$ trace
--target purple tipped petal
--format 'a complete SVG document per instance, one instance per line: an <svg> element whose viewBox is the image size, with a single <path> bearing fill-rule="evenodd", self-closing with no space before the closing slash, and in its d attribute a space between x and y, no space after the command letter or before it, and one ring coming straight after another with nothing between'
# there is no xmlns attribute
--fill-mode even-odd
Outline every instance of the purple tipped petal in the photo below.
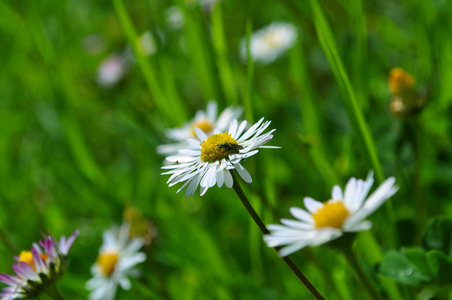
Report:
<svg viewBox="0 0 452 300"><path fill-rule="evenodd" d="M79 230L75 230L67 240L63 242L63 240L60 241L60 249L63 255L67 255L73 243L80 232Z"/></svg>
<svg viewBox="0 0 452 300"><path fill-rule="evenodd" d="M55 260L58 258L58 254L55 248L53 238L49 236L45 241L44 249L46 254L48 255L50 259Z"/></svg>
<svg viewBox="0 0 452 300"><path fill-rule="evenodd" d="M45 262L44 261L34 246L31 249L32 254L34 263L35 265L36 271L38 274L43 273L47 274L48 269Z"/></svg>
<svg viewBox="0 0 452 300"><path fill-rule="evenodd" d="M41 281L39 277L33 269L28 263L24 262L20 262L20 264L14 264L12 267L18 276L25 280L39 281L40 282Z"/></svg>
<svg viewBox="0 0 452 300"><path fill-rule="evenodd" d="M6 284L11 285L20 285L21 283L21 282L17 277L8 275L9 274L0 274L0 281Z"/></svg>

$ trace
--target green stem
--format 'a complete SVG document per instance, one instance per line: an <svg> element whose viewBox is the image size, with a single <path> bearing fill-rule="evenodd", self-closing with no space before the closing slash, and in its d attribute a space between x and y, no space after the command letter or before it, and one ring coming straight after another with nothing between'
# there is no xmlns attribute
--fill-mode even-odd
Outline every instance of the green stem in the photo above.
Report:
<svg viewBox="0 0 452 300"><path fill-rule="evenodd" d="M254 209L248 200L246 196L240 186L233 172L231 173L233 180L233 187L238 196L252 218L257 225L259 227L263 234L270 234L270 233ZM324 299L323 297L315 288L303 274L288 256L284 256L283 260L306 287L316 299ZM275 247L275 251L280 251L280 247Z"/></svg>
<svg viewBox="0 0 452 300"><path fill-rule="evenodd" d="M62 296L57 287L55 283L54 282L50 284L49 284L45 290L44 289L44 293L45 293L51 297L52 299L57 300L64 300L63 296Z"/></svg>
<svg viewBox="0 0 452 300"><path fill-rule="evenodd" d="M346 259L349 264L353 269L357 276L361 281L366 288L373 300L381 300L381 298L379 294L364 272L356 259L352 249L352 242L348 245L340 248L342 251Z"/></svg>
<svg viewBox="0 0 452 300"><path fill-rule="evenodd" d="M424 229L425 217L425 208L424 199L422 193L422 162L423 158L422 147L422 142L420 132L420 126L415 116L411 119L406 121L406 125L408 132L408 137L411 141L412 146L415 158L415 166L413 182L414 182L414 189L416 197L416 220L417 218L416 226L417 224L416 233L416 241L420 243L422 232L423 227Z"/></svg>

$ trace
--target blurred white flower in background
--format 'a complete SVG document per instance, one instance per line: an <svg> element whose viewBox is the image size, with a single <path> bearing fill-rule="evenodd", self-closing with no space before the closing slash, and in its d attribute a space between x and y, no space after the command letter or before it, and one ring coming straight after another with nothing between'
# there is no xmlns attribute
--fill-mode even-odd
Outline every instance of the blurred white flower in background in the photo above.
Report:
<svg viewBox="0 0 452 300"><path fill-rule="evenodd" d="M275 22L253 33L250 38L250 49L251 55L254 61L263 63L264 64L268 64L272 62L283 54L294 45L297 37L297 30L293 24L281 22ZM240 48L242 60L245 62L247 59L246 38L244 38L241 43L241 47Z"/></svg>
<svg viewBox="0 0 452 300"><path fill-rule="evenodd" d="M176 30L177 30L183 27L185 21L184 18L183 14L180 8L176 6L170 6L166 11L166 19L167 23L171 29Z"/></svg>
<svg viewBox="0 0 452 300"><path fill-rule="evenodd" d="M96 300L111 300L115 298L117 287L119 285L126 290L131 289L131 283L127 276L132 276L136 277L140 275L139 271L133 267L146 260L146 255L139 251L144 243L143 238L138 238L130 239L130 228L129 224L125 223L120 227L114 227L104 232L103 237L103 242L96 262L92 267L91 271L93 276L86 284L86 288L92 292L89 295L89 299Z"/></svg>
<svg viewBox="0 0 452 300"><path fill-rule="evenodd" d="M105 58L98 67L96 79L98 84L103 87L108 88L113 86L121 80L125 76L127 69L127 64L126 60L123 55L114 53Z"/></svg>

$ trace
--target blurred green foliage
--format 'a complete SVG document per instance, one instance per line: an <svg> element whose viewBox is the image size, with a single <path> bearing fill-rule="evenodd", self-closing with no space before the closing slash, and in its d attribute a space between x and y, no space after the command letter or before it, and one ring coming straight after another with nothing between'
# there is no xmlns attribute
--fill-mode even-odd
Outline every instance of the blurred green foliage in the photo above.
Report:
<svg viewBox="0 0 452 300"><path fill-rule="evenodd" d="M81 233L71 250L69 271L60 282L61 291L69 300L87 297L84 287L102 241L102 232L113 223L120 223L125 203L132 203L156 224L159 233L147 253L149 260L140 266L144 277L134 280L132 291L119 291L118 299L303 299L310 295L272 249L267 249L259 233L232 190L212 188L202 198L197 195L186 199L165 184L167 178L160 175L163 158L154 151L157 146L166 142L165 129L182 125L211 99L217 100L221 110L229 105L251 106L254 120L264 117L277 129L271 144L281 146L280 150L264 150L244 163L253 177L253 183L242 187L266 223L274 223L281 217L288 217L291 205L301 207L305 196L327 201L333 184L343 185L350 176L364 178L371 168L343 102L347 101L320 43L310 3L291 0L277 1L247 1L225 0L210 7L179 1L35 1L0 1L0 200L2 208L0 212L0 271L11 274L12 257L40 238L40 230L48 230L57 237L79 228ZM420 246L421 234L428 218L452 215L452 147L451 143L452 79L452 2L444 0L424 1L354 1L326 0L320 3L359 109L372 137L385 177L395 175L400 189L391 201L400 239L386 240L386 210L381 209L373 217L376 240L385 253L395 246ZM356 280L342 257L324 246L296 252L291 257L309 279L327 299L363 299L365 291L355 288ZM298 29L298 43L284 56L269 65L255 64L251 70L240 59L239 44L246 34L246 24L255 29L280 20L293 23ZM418 88L429 101L420 115L400 119L389 112L388 72L395 66L403 67L416 78ZM124 78L110 88L100 87L95 78L98 67L112 53L129 53L128 68ZM136 36L150 30L155 39L157 51L151 56L138 55ZM181 11L186 23L179 29L169 26L167 9L175 4ZM358 240L357 254L364 257L369 244L365 238ZM403 297L413 296L414 291L402 286ZM373 258L365 258L363 262L371 269L374 265Z"/></svg>

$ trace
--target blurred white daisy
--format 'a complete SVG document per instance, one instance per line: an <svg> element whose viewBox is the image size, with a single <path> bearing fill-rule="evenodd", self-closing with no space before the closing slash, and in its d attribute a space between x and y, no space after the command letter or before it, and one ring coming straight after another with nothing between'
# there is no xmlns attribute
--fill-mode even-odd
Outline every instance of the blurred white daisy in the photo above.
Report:
<svg viewBox="0 0 452 300"><path fill-rule="evenodd" d="M209 101L206 111L199 110L192 121L185 123L182 127L170 129L166 131L166 136L177 143L161 145L157 147L157 152L164 155L171 155L176 154L178 150L186 148L191 146L187 143L187 139L196 138L196 134L194 128L196 127L200 129L208 136L212 135L215 129L222 131L226 130L233 120L238 118L242 113L242 108L238 107L237 108L231 107L226 108L218 117L217 114L217 105L215 101Z"/></svg>
<svg viewBox="0 0 452 300"><path fill-rule="evenodd" d="M185 197L195 193L199 184L201 187L200 192L201 196L205 194L208 188L213 187L216 183L220 188L224 184L230 189L233 184L233 180L229 170L235 169L246 183L251 183L252 179L249 173L239 162L259 152L256 148L278 148L280 147L262 146L272 139L275 129L271 130L267 133L263 133L271 123L270 121L264 122L264 117L243 133L248 122L244 121L238 124L237 120L233 120L230 125L228 131L222 133L217 128L213 135L207 136L202 130L197 127L193 128L198 138L186 140L190 144L190 148L179 150L179 154L175 156L170 156L165 159L173 164L161 168L171 170L161 175L172 174L167 183L171 186L181 182L185 182L177 192L186 187Z"/></svg>
<svg viewBox="0 0 452 300"><path fill-rule="evenodd" d="M123 289L127 290L131 288L131 283L127 276L139 276L140 272L132 267L146 260L146 255L138 251L143 245L143 239L139 238L129 239L129 225L125 223L120 227L114 227L104 232L103 237L103 244L100 249L98 258L91 270L93 277L86 284L86 288L90 290L89 299L98 300L110 300L115 298L118 283Z"/></svg>
<svg viewBox="0 0 452 300"><path fill-rule="evenodd" d="M177 30L183 27L184 23L185 22L183 13L179 7L177 6L172 6L166 9L166 21L170 28L174 30Z"/></svg>
<svg viewBox="0 0 452 300"><path fill-rule="evenodd" d="M373 172L370 172L366 181L359 179L351 178L348 182L343 193L340 187L336 185L332 190L331 199L324 203L315 200L309 197L304 198L304 204L307 210L295 207L290 208L290 212L298 220L281 219L282 225L268 225L267 227L272 233L263 237L269 247L273 247L287 245L278 252L282 257L290 254L307 246L317 246L328 242L341 236L346 232L356 232L370 229L373 225L370 221L364 220L383 204L386 200L396 193L398 189L395 185L395 178L391 177L387 179L366 199L370 189L374 181L373 176Z"/></svg>
<svg viewBox="0 0 452 300"><path fill-rule="evenodd" d="M157 50L157 46L154 37L150 31L145 31L145 32L137 37L138 41L139 49L142 53L143 55L148 56L155 54Z"/></svg>
<svg viewBox="0 0 452 300"><path fill-rule="evenodd" d="M109 56L102 61L98 68L97 73L96 79L99 85L103 87L107 88L111 87L117 83L125 76L127 69L127 64L126 60L122 55L114 53Z"/></svg>
<svg viewBox="0 0 452 300"><path fill-rule="evenodd" d="M297 30L291 23L275 22L253 33L250 38L250 49L251 55L254 61L263 63L264 65L272 62L294 45L297 37ZM246 38L244 38L241 43L241 53L242 59L245 63L247 59Z"/></svg>

